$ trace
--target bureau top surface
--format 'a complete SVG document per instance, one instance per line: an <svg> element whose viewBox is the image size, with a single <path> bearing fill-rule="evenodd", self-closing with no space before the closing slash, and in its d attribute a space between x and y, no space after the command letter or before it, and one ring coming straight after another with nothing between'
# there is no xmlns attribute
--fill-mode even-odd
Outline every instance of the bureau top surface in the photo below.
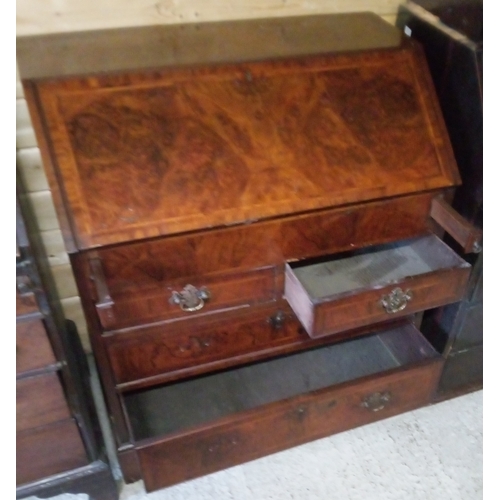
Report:
<svg viewBox="0 0 500 500"><path fill-rule="evenodd" d="M411 41L403 41L398 31L372 15L364 14L215 24L200 28L201 36L193 26L186 28L193 40L205 41L206 53L195 53L173 42L187 35L177 26L161 65L151 70L123 70L124 61L90 74L68 77L65 72L29 82L42 126L37 131L49 145L53 189L60 189L63 209L71 224L76 248L85 248L252 221L456 185L460 181L422 54ZM256 43L261 22L271 48L262 42ZM228 48L229 54L221 55L229 39L238 42L238 48ZM85 63L68 72L82 73L90 69Z"/></svg>
<svg viewBox="0 0 500 500"><path fill-rule="evenodd" d="M18 37L16 41L17 62L22 79L46 78L115 71L132 71L136 70L198 64L230 63L302 55L383 48L396 48L402 44L402 34L373 13L358 13L354 14L319 15L182 24L178 25L160 25Z"/></svg>

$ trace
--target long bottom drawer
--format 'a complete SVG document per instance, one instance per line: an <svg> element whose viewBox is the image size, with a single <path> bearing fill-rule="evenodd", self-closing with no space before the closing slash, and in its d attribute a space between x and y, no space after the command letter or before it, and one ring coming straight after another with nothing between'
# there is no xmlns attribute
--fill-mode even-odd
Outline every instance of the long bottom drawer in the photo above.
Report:
<svg viewBox="0 0 500 500"><path fill-rule="evenodd" d="M335 345L323 347L177 383L125 395L124 401L137 442L135 446L146 489L151 491L235 465L309 441L423 406L431 402L442 367L442 359L413 326L409 325Z"/></svg>

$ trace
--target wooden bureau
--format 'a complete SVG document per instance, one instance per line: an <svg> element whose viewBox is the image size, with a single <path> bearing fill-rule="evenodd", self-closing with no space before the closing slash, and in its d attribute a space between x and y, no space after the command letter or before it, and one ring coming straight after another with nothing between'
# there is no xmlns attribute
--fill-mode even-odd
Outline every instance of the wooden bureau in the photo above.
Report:
<svg viewBox="0 0 500 500"><path fill-rule="evenodd" d="M154 27L18 39L18 61L26 95L88 323L91 340L105 392L122 469L128 482L142 478L150 491L431 403L444 359L417 329L421 312L462 299L471 267L439 239L445 229L468 251L478 248L481 234L446 205L460 179L423 54L419 45L374 15L365 13Z"/></svg>

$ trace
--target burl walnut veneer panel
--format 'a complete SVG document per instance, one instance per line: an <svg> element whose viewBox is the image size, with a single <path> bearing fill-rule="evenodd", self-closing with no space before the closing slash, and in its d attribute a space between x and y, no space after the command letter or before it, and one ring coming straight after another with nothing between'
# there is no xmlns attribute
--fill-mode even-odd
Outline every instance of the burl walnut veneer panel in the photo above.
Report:
<svg viewBox="0 0 500 500"><path fill-rule="evenodd" d="M417 47L406 41L397 49L360 53L323 55L282 61L275 60L229 65L170 68L136 74L102 75L36 83L35 97L51 141L54 165L61 183L62 195L79 249L248 221L455 185L458 180L442 124L420 60L422 56Z"/></svg>

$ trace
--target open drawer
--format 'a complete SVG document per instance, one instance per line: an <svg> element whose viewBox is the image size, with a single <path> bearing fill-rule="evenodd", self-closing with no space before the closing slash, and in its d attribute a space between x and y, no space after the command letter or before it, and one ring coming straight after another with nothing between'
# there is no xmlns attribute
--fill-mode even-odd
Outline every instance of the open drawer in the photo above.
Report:
<svg viewBox="0 0 500 500"><path fill-rule="evenodd" d="M285 265L285 297L310 336L316 338L440 306L460 300L465 292L471 266L456 254L434 234L419 238L360 250L319 261L304 261Z"/></svg>
<svg viewBox="0 0 500 500"><path fill-rule="evenodd" d="M212 472L321 437L422 406L430 402L441 370L442 359L413 325L406 322L400 327L348 341L309 350L141 391L124 394L123 400L136 442L135 446L147 491L157 489Z"/></svg>

